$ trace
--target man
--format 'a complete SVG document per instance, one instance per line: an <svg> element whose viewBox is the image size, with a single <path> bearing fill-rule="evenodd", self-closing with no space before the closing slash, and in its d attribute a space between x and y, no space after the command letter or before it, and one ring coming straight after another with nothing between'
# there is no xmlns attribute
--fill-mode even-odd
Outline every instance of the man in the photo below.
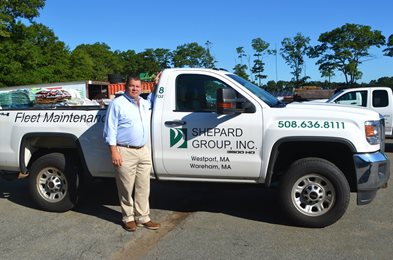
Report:
<svg viewBox="0 0 393 260"><path fill-rule="evenodd" d="M150 211L149 206L150 182L151 161L150 150L147 145L149 133L149 122L148 111L150 106L148 102L139 96L141 92L141 80L136 77L127 78L125 93L121 96L112 101L108 108L104 130L104 138L110 149L112 162L116 171L116 181L122 214L123 228L128 231L135 231L139 225L148 229L157 230L161 225L152 221L149 216Z"/></svg>

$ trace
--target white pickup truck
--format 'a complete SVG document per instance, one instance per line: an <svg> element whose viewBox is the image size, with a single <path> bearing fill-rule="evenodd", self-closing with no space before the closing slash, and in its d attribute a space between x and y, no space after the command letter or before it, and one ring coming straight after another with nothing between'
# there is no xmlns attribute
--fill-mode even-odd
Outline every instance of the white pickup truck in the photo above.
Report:
<svg viewBox="0 0 393 260"><path fill-rule="evenodd" d="M347 105L354 105L364 107L375 111L379 113L384 116L385 122L385 136L393 136L393 96L392 89L388 87L363 87L361 88L354 88L344 89L340 90L327 100L325 101L328 103L333 103Z"/></svg>
<svg viewBox="0 0 393 260"><path fill-rule="evenodd" d="M348 206L351 191L357 192L357 204L366 204L372 201L378 189L385 186L389 178L389 161L384 153L383 119L374 111L331 104L308 104L296 103L285 105L267 92L234 74L220 70L196 69L165 69L162 74L156 93L151 118L151 135L150 144L153 163L152 178L162 180L251 183L274 187L278 184L283 209L294 224L311 227L322 227L332 224L342 217ZM107 108L96 106L35 106L33 101L32 107L0 109L0 169L2 173L23 173L29 175L29 184L32 198L43 209L51 211L67 211L77 203L77 190L83 177L113 177L114 172L108 148L105 144L102 135Z"/></svg>

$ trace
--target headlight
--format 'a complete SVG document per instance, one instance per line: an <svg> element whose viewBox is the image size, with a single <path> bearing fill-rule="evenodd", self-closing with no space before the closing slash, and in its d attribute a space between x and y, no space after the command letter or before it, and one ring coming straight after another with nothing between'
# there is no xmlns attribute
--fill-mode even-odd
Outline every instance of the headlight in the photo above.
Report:
<svg viewBox="0 0 393 260"><path fill-rule="evenodd" d="M367 141L372 145L380 144L381 137L381 133L380 131L381 127L380 125L380 121L366 121L365 124L365 133Z"/></svg>

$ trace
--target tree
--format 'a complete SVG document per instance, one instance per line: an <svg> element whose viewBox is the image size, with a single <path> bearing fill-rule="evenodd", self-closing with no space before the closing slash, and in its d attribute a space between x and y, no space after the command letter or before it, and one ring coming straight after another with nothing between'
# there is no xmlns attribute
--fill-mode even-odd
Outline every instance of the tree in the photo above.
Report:
<svg viewBox="0 0 393 260"><path fill-rule="evenodd" d="M273 80L271 80L267 82L266 86L266 90L270 92L271 93L272 93L277 90L277 86L275 81Z"/></svg>
<svg viewBox="0 0 393 260"><path fill-rule="evenodd" d="M393 88L393 77L382 77L377 80L374 80L370 81L369 85L374 86L383 86Z"/></svg>
<svg viewBox="0 0 393 260"><path fill-rule="evenodd" d="M79 45L75 48L73 52L79 52L78 56L84 53L88 56L93 63L93 70L90 76L89 80L107 80L107 74L120 73L122 69L122 63L120 57L111 51L109 46L104 43L97 43L93 44L83 44ZM90 65L86 69L91 70Z"/></svg>
<svg viewBox="0 0 393 260"><path fill-rule="evenodd" d="M237 63L233 69L234 73L243 78L247 80L249 79L249 76L246 71L247 71L248 67L243 61L243 58L247 57L247 56L244 50L244 47L238 47L237 46L236 51L238 55L239 63Z"/></svg>
<svg viewBox="0 0 393 260"><path fill-rule="evenodd" d="M45 0L0 0L0 39L3 37L10 37L10 31L13 25L17 24L17 19L24 18L32 22L34 18L39 15L39 9L43 8L45 4Z"/></svg>
<svg viewBox="0 0 393 260"><path fill-rule="evenodd" d="M388 40L386 45L389 47L383 50L386 53L383 55L393 57L393 34L389 36Z"/></svg>
<svg viewBox="0 0 393 260"><path fill-rule="evenodd" d="M263 75L264 67L265 64L262 59L264 54L265 54L267 49L269 46L269 44L261 39L262 38L256 38L252 40L252 44L251 44L254 51L254 56L255 58L253 67L251 68L251 72L255 75L255 79L259 80L258 81L258 85L261 86L261 79L267 78L267 75Z"/></svg>
<svg viewBox="0 0 393 260"><path fill-rule="evenodd" d="M117 51L115 51L115 55L119 57L121 61L121 69L120 73L123 75L137 75L137 71L139 71L139 65L135 62L134 61L139 58L134 50L128 50L123 52Z"/></svg>
<svg viewBox="0 0 393 260"><path fill-rule="evenodd" d="M300 33L297 33L293 39L289 38L285 38L282 42L282 47L280 50L280 54L284 59L287 65L289 65L292 70L291 74L295 77L291 80L293 80L296 87L298 87L307 80L308 76L301 77L302 70L304 63L304 56L306 56L308 51L310 47L309 44L310 38L304 36Z"/></svg>
<svg viewBox="0 0 393 260"><path fill-rule="evenodd" d="M331 63L327 62L325 63L320 65L320 69L322 77L324 77L328 78L328 82L330 83L331 82L331 78L335 76L334 69L335 71L335 65Z"/></svg>
<svg viewBox="0 0 393 260"><path fill-rule="evenodd" d="M207 54L206 55L207 50L198 44L198 43L194 42L178 46L174 52L173 53L173 58L172 62L175 68L176 67L203 67L207 64L206 60Z"/></svg>
<svg viewBox="0 0 393 260"><path fill-rule="evenodd" d="M156 56L155 50L151 49L144 49L146 50L142 52L138 54L137 53L137 58L136 62L140 63L139 64L140 69L139 73L145 72L144 73L154 74L160 71L163 68L161 68Z"/></svg>
<svg viewBox="0 0 393 260"><path fill-rule="evenodd" d="M312 48L309 54L313 58L321 58L317 61L317 65L320 65L319 70L326 75L326 70L330 70L332 69L340 71L344 74L345 78L347 84L352 84L362 77L362 73L359 69L359 65L365 60L362 59L371 57L368 51L371 46L379 47L385 44L385 37L377 30L372 31L370 26L366 26L355 24L346 24L341 27L321 34L318 39L322 44Z"/></svg>
<svg viewBox="0 0 393 260"><path fill-rule="evenodd" d="M27 26L19 22L12 27L10 33L10 37L4 38L0 41L0 79L1 85L5 86L20 85L38 83L58 82L67 79L68 73L69 52L64 43L60 41L49 28L41 24L34 24Z"/></svg>
<svg viewBox="0 0 393 260"><path fill-rule="evenodd" d="M93 79L94 77L94 61L90 55L88 53L81 49L76 49L71 53L70 57L70 61L69 72L68 80L75 81L82 80L86 80Z"/></svg>
<svg viewBox="0 0 393 260"><path fill-rule="evenodd" d="M211 54L211 49L212 43L209 41L205 41L206 51L203 58L204 62L203 67L208 68L215 68L215 64L216 62L214 58Z"/></svg>
<svg viewBox="0 0 393 260"><path fill-rule="evenodd" d="M162 48L154 49L149 48L144 51L137 54L134 50L130 50L123 52L116 51L115 54L120 58L122 66L121 73L124 75L138 75L141 73L147 73L150 75L154 75L158 72L166 68L168 68L171 61L172 53L167 49L160 49Z"/></svg>
<svg viewBox="0 0 393 260"><path fill-rule="evenodd" d="M158 63L160 70L160 71L166 68L169 68L170 66L171 61L173 57L173 53L168 49L160 48L156 48L158 49L153 50L153 59Z"/></svg>

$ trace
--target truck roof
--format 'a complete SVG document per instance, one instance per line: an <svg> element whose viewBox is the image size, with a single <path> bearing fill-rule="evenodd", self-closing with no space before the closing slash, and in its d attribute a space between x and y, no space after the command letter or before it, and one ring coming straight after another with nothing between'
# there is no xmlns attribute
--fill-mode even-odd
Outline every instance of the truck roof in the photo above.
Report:
<svg viewBox="0 0 393 260"><path fill-rule="evenodd" d="M225 75L226 74L234 74L224 69L217 69L199 68L168 68L163 71L169 70L167 71L187 71L198 72L196 71L203 72L212 72L221 74Z"/></svg>

